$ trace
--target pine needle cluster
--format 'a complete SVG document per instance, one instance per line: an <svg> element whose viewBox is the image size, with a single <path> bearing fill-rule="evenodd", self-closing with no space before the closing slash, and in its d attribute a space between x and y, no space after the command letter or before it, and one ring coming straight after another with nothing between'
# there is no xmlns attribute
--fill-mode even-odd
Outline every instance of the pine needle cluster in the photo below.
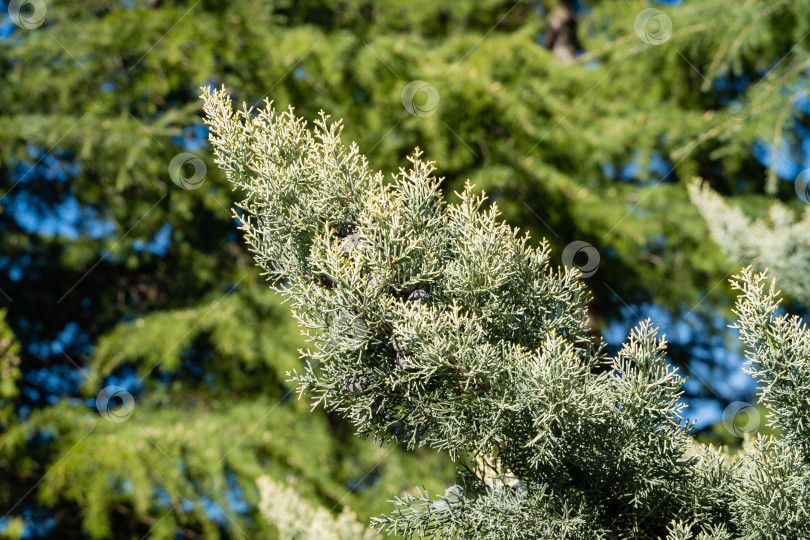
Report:
<svg viewBox="0 0 810 540"><path fill-rule="evenodd" d="M273 286L291 301L293 312L313 347L301 351L308 369L290 374L313 403L352 420L361 436L446 451L459 462L458 481L437 497L425 492L396 498L394 511L373 521L379 529L408 537L475 538L773 538L776 523L780 538L802 538L810 529L807 515L810 394L810 346L799 320L776 317L775 291L763 292L763 276L746 269L733 284L742 291L737 307L740 332L750 352L751 373L761 382L763 402L775 410L775 426L790 434L779 440L761 438L736 459L692 442L680 399L683 379L665 358L666 342L647 320L634 329L618 355L610 358L589 336L586 306L589 296L576 271L552 266L545 243L532 249L518 231L498 220L498 209L468 184L457 205L444 202L432 163L423 161L418 149L390 183L372 171L355 144L347 148L340 143L341 122L331 123L323 112L312 131L290 110L279 114L271 107L234 110L226 91L204 89L203 97L216 161L245 196L235 213L250 249Z"/></svg>
<svg viewBox="0 0 810 540"><path fill-rule="evenodd" d="M780 285L790 296L805 306L810 306L810 286L803 271L810 266L810 207L798 215L782 202L776 202L771 206L766 217L759 219L753 219L745 214L739 207L730 205L706 184L696 181L689 185L691 199L704 218L714 240L728 258L738 264L752 265L759 269L769 269Z"/></svg>

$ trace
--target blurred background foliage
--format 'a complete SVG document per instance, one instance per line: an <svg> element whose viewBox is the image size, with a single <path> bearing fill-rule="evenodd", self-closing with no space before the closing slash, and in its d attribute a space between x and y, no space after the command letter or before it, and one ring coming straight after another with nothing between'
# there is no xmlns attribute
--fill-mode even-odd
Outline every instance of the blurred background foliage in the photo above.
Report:
<svg viewBox="0 0 810 540"><path fill-rule="evenodd" d="M683 1L568 0L320 0L282 1L44 0L45 20L30 30L15 25L4 2L0 28L0 296L5 322L0 325L0 535L73 538L274 537L277 529L259 515L256 478L265 474L336 515L349 505L361 521L388 508L388 499L419 486L440 494L452 479L450 465L426 450L415 454L357 439L345 423L309 408L292 393L284 372L299 365L297 350L304 342L278 297L269 292L238 239L230 211L234 197L210 157L200 115L199 86L227 84L235 99L256 106L266 97L313 120L321 109L346 121L344 141L356 141L374 167L389 175L417 145L438 165L449 200L468 177L496 200L510 222L550 241L557 257L575 239L591 243L599 253L600 267L591 278L593 331L617 346L635 321L651 316L671 341L670 357L690 375L686 398L706 440L726 437L713 426L728 403L753 396L752 384L739 371L739 350L728 330L730 295L726 280L743 263L723 257L685 188L694 175L757 218L777 198L797 210L793 180L809 164L807 80L810 69L810 0ZM168 165L182 151L205 160L208 174L199 189L184 189L169 178ZM134 397L132 414L109 420L96 409L99 390L119 386ZM412 105L431 105L429 115L412 115L403 104L402 89L416 79L432 86L439 98L435 108L418 92ZM661 9L672 28L635 28L645 8ZM804 314L801 302L787 307Z"/></svg>

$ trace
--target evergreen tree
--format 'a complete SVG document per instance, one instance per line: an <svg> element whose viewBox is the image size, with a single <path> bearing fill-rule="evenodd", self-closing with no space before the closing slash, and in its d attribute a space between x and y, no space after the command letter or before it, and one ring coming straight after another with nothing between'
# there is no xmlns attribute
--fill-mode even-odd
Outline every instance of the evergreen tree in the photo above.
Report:
<svg viewBox="0 0 810 540"><path fill-rule="evenodd" d="M442 164L448 200L468 177L491 192L510 222L550 238L553 265L571 240L593 243L601 258L589 313L596 325L625 305L653 300L671 308L690 309L729 268L705 234L679 180L699 173L723 190L763 190L768 168L751 156L751 145L765 140L792 141L806 122L796 95L807 69L808 2L755 0L730 9L724 0L669 6L610 0L586 2L344 0L163 0L39 1L2 3L0 86L0 301L21 347L2 367L3 431L0 435L0 508L30 535L47 534L49 523L64 536L141 536L156 526L154 535L252 535L267 530L256 508L255 476L269 472L280 483L294 475L296 491L313 505L333 510L348 503L361 518L384 511L384 500L423 482L432 493L447 483L445 467L425 453L412 459L353 441L337 415L307 416L299 405L282 400L290 392L282 372L302 367L292 352L301 345L285 321L288 313L265 288L235 239L227 211L234 201L223 176L208 160L197 95L201 84L225 82L251 102L271 93L282 107L295 102L301 115L313 120L320 106L353 121L346 132L382 170L395 170L417 143ZM135 404L126 422L114 423L97 410L100 403ZM302 427L312 425L314 444L296 444ZM436 92L412 92L420 79ZM216 432L186 429L202 421ZM408 350L400 348L399 363L408 366ZM119 385L132 395L105 390ZM438 106L421 99L438 95Z"/></svg>
<svg viewBox="0 0 810 540"><path fill-rule="evenodd" d="M245 197L234 212L254 257L275 288L291 300L294 315L315 349L301 350L307 369L291 375L312 402L351 420L360 436L445 451L460 463L458 481L437 497L426 491L396 499L394 512L374 520L379 529L412 537L467 538L540 538L797 539L810 535L810 517L806 512L810 490L810 334L797 317L778 316L775 285L764 291L765 276L746 269L731 284L741 291L736 309L741 338L748 348L750 372L759 383L762 402L773 411L773 423L783 438L759 437L733 459L691 441L679 399L683 380L665 358L666 343L648 321L638 324L617 356L610 358L588 337L587 294L578 271L552 266L548 246L528 247L527 238L498 219L497 203L487 210L468 182L458 204L445 204L431 162L424 162L418 149L389 184L373 171L355 144L342 146L340 122L330 124L323 112L312 131L291 110L279 114L270 106L234 110L226 91L205 88L202 97L217 163Z"/></svg>
<svg viewBox="0 0 810 540"><path fill-rule="evenodd" d="M284 372L297 366L298 332L285 322L287 310L266 288L236 244L226 209L233 203L222 176L205 164L205 133L199 126L197 86L212 78L256 72L258 63L265 68L252 91L263 93L266 80L281 80L298 52L297 25L286 26L278 17L294 8L251 0L236 2L46 2L46 16L40 27L3 18L0 142L0 245L0 299L8 308L8 320L23 346L3 356L0 433L0 527L7 536L59 534L62 538L153 537L236 537L264 535L271 529L260 516L255 478L268 473L281 482L294 478L299 495L328 509L350 505L364 518L385 508L385 500L418 482L437 486L450 475L447 465L430 455L404 456L352 438L339 418L311 414L291 399ZM277 58L272 69L266 59L244 53L250 49L273 50ZM248 43L232 39L233 24L250 28ZM182 153L193 170L169 168ZM3 14L13 12L20 3L3 5ZM23 18L29 15L35 2L21 8Z"/></svg>

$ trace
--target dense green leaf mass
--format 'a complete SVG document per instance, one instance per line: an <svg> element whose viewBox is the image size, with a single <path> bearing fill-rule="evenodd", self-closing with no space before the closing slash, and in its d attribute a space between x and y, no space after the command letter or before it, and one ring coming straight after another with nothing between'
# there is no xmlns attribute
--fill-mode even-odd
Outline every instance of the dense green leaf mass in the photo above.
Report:
<svg viewBox="0 0 810 540"><path fill-rule="evenodd" d="M258 403L274 403L289 392L284 371L301 367L295 350L302 345L283 308L267 292L232 230L230 187L205 150L198 95L200 85L227 83L240 101L259 104L266 95L313 121L321 108L349 120L345 135L385 173L396 171L417 144L440 163L447 199L468 179L488 190L510 222L549 240L548 266L559 266L563 247L574 239L591 242L603 261L590 284L595 296L589 311L597 326L623 305L648 300L686 310L722 301L724 277L731 269L708 239L680 179L699 173L725 194L744 192L759 200L767 184L784 196L793 194L750 155L757 140L792 141L805 118L796 107L798 84L806 76L810 25L808 0L743 2L732 10L721 0L660 7L672 21L672 36L654 47L640 39L633 25L643 5L619 0L585 2L577 17L582 54L566 64L543 47L549 16L560 2L365 0L194 0L50 0L42 27L23 30L4 18L0 68L0 300L21 346L5 347L8 331L0 332L0 506L11 518L6 533L21 533L23 510L53 517L60 534L141 536L155 525L162 535L249 535L264 527L253 504L216 530L203 514L149 501L183 466L130 434L154 429L172 459L184 452L202 466L205 447L221 450L231 422L293 436L302 426L317 425L331 437L322 451L337 465L331 474L290 473L308 478L296 486L314 504L337 510L337 485L348 486L374 471L345 500L363 517L383 511L385 500L418 484L440 494L449 482L446 466L427 453L410 460L394 450L375 470L374 447L350 442L350 429L335 416L306 416L298 405L278 404L290 413L274 421ZM260 438L257 429L244 440L253 453L231 470L249 503L258 499L249 487L259 469L287 475L293 445L266 457L275 444ZM139 382L131 419L106 425L93 406L101 387L133 379ZM170 179L168 166L180 152L192 152L208 166L205 181L196 189L185 189ZM415 79L433 85L440 99L432 115L414 116L403 104L403 89ZM221 436L167 441L180 410L223 428ZM110 498L107 480L132 470L131 487ZM414 366L416 350L390 353L405 372ZM120 462L106 456L107 447L126 450ZM366 382L358 379L343 384L360 392ZM218 468L217 487L226 485L226 469ZM427 310L442 299L428 293ZM471 273L457 287L482 278ZM167 481L145 475L151 467Z"/></svg>
<svg viewBox="0 0 810 540"><path fill-rule="evenodd" d="M373 521L381 530L410 537L578 539L669 538L800 539L810 534L810 429L810 332L798 316L777 315L778 302L774 284L764 291L765 276L747 268L731 282L741 292L736 303L737 324L763 404L772 411L771 424L783 437L755 436L737 455L724 455L715 448L694 443L682 418L681 388L684 380L666 359L666 342L648 320L639 323L617 355L610 359L588 336L587 296L577 270L551 268L546 244L531 249L517 230L498 220L498 205L483 209L484 197L475 195L469 183L455 205L443 202L431 162L422 161L418 149L389 185L371 169L356 145L342 146L340 122L329 124L324 112L311 130L290 111L278 114L268 102L262 109L234 109L226 91L205 87L202 95L217 163L244 196L235 213L247 243L274 288L290 299L294 314L315 347L304 352L306 371L292 375L312 401L353 421L359 434L404 443L410 449L427 446L465 457L458 482L437 499L424 491L395 499L395 511ZM429 304L411 301L414 290L428 291ZM405 350L409 353L406 367L394 359ZM346 239L358 236L347 251Z"/></svg>

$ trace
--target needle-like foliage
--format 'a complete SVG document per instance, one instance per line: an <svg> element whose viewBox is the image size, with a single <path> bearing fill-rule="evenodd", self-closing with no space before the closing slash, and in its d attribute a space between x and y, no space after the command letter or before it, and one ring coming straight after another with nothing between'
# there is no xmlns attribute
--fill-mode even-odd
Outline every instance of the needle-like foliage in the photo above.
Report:
<svg viewBox="0 0 810 540"><path fill-rule="evenodd" d="M732 506L735 519L746 533L745 538L757 539L776 538L807 538L810 533L810 411L810 332L798 316L777 315L779 300L773 282L767 287L765 273L756 274L749 267L732 281L732 286L740 291L735 310L739 320L736 326L747 349L747 371L757 380L760 400L771 412L771 426L780 430L781 438L762 437L755 440L750 451L743 457L739 474L739 481L734 487L736 498Z"/></svg>
<svg viewBox="0 0 810 540"><path fill-rule="evenodd" d="M809 530L803 511L805 474L798 469L805 429L782 441L762 441L741 460L727 460L714 449L694 446L682 417L681 388L683 380L665 358L666 341L648 321L638 324L617 356L610 359L589 334L586 306L589 296L576 271L550 265L548 246L528 247L527 238L498 219L498 209L468 183L457 204L444 203L432 163L423 161L418 149L390 183L374 172L354 144L345 148L340 141L341 126L322 113L312 132L291 110L278 114L268 102L264 108L234 110L225 90L203 89L203 100L216 161L245 196L236 213L248 245L273 286L287 297L313 348L301 351L308 369L290 374L313 403L351 419L360 435L437 449L459 459L459 480L438 497L424 491L396 499L394 511L373 521L380 530L410 537L471 538L718 538L766 538L749 522L753 512L783 519L787 538L799 538ZM796 356L789 369L806 370L805 346L786 332L800 332L796 324L769 319L770 297L762 294L753 275L743 274L738 284L746 292L738 307L745 340L754 349L769 335L769 322L785 335L774 342ZM772 381L763 394L783 409L781 428L804 418L810 406L789 396L789 387ZM762 464L777 461L794 482L782 486L781 506L752 511L747 505L777 481ZM762 367L753 374L763 382L781 377L769 356L753 358ZM796 379L793 389L810 394Z"/></svg>
<svg viewBox="0 0 810 540"><path fill-rule="evenodd" d="M781 202L773 203L765 219L753 219L745 214L742 209L730 205L718 194L705 184L695 181L689 187L691 199L706 221L713 238L730 260L740 264L750 264L759 269L768 268L787 293L803 305L810 306L810 286L804 272L810 265L810 208L806 208L798 218L791 209Z"/></svg>
<svg viewBox="0 0 810 540"><path fill-rule="evenodd" d="M262 476L256 480L261 498L259 508L265 518L277 528L279 540L306 540L310 539L329 540L379 540L380 538L375 532L359 523L352 511L345 507L337 519L325 508L313 506L310 502L300 497L294 489L276 482L270 476Z"/></svg>

